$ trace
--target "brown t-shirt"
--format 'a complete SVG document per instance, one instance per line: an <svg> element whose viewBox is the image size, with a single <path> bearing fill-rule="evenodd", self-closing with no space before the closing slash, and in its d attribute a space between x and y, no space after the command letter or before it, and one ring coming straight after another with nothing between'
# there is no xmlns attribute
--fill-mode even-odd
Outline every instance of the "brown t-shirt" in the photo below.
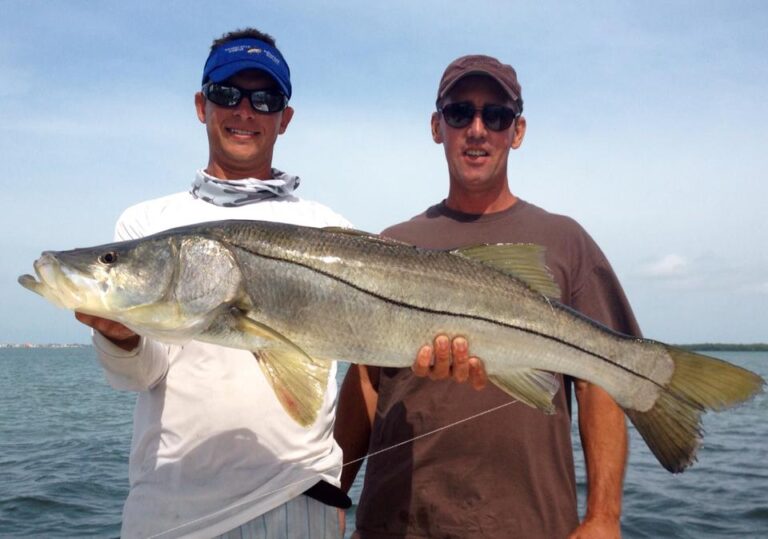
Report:
<svg viewBox="0 0 768 539"><path fill-rule="evenodd" d="M403 537L468 538L563 538L578 525L573 457L570 436L570 386L560 377L562 389L555 395L556 414L546 415L519 402L376 455L368 460L363 490L357 513L357 538L368 539ZM623 333L640 334L627 300L607 260L591 237L573 219L549 213L520 199L509 210L480 216L453 212L442 203L432 207L423 214L384 231L383 235L426 248L448 249L484 243L535 243L546 247L546 262L562 290L562 302ZM492 385L481 391L450 381L437 382L415 377L409 369L383 368L379 370L378 403L369 450L370 454L514 400Z"/></svg>

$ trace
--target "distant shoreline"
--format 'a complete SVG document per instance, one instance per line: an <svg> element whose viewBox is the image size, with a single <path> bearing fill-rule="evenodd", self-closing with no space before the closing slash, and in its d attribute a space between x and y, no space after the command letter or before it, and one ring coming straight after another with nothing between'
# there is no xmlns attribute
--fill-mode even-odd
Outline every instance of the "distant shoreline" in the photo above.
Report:
<svg viewBox="0 0 768 539"><path fill-rule="evenodd" d="M676 345L687 350L704 351L762 351L760 352L768 351L768 344L764 343L742 344L714 343L698 343L694 344L690 344Z"/></svg>
<svg viewBox="0 0 768 539"><path fill-rule="evenodd" d="M768 343L739 344L725 343L696 343L694 344L679 344L673 345L687 350L698 351L758 351L763 352L768 351ZM62 348L91 348L92 344L72 343L67 344L49 343L44 344L26 343L0 343L0 349L49 348L55 349Z"/></svg>
<svg viewBox="0 0 768 539"><path fill-rule="evenodd" d="M91 344L75 343L47 343L43 344L29 343L0 343L0 349L29 349L38 348L49 349L72 348L89 348L93 346Z"/></svg>

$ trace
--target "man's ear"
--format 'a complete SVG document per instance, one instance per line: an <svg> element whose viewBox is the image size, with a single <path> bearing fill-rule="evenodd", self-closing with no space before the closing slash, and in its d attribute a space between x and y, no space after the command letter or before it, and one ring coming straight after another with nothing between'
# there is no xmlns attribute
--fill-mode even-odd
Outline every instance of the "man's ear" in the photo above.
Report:
<svg viewBox="0 0 768 539"><path fill-rule="evenodd" d="M431 117L431 131L434 142L439 144L443 143L443 136L440 127L440 116L438 112L434 112Z"/></svg>
<svg viewBox="0 0 768 539"><path fill-rule="evenodd" d="M523 116L519 116L515 121L513 138L512 139L510 146L513 149L518 149L521 145L523 141L526 130L526 121Z"/></svg>
<svg viewBox="0 0 768 539"><path fill-rule="evenodd" d="M201 92L196 92L194 99L196 111L198 118L201 123L205 123L206 119L205 110L205 98Z"/></svg>
<svg viewBox="0 0 768 539"><path fill-rule="evenodd" d="M283 134L286 130L288 125L293 117L294 111L293 107L287 106L282 112L280 123L279 134Z"/></svg>

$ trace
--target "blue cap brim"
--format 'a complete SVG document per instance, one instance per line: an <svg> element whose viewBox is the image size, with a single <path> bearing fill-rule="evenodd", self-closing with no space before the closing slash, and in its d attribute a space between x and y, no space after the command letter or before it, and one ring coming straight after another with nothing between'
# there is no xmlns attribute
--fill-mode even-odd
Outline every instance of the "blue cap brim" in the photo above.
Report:
<svg viewBox="0 0 768 539"><path fill-rule="evenodd" d="M244 60L229 63L214 69L207 74L207 80L216 83L221 83L241 72L247 70L258 70L266 73L277 83L283 93L290 98L291 94L291 87L282 81L281 74L260 62L256 62Z"/></svg>
<svg viewBox="0 0 768 539"><path fill-rule="evenodd" d="M281 91L290 99L292 88L290 80L290 69L279 51L274 47L265 42L252 38L243 38L223 43L212 50L205 64L202 83L211 82L220 83L245 70L258 70L266 73L277 83Z"/></svg>

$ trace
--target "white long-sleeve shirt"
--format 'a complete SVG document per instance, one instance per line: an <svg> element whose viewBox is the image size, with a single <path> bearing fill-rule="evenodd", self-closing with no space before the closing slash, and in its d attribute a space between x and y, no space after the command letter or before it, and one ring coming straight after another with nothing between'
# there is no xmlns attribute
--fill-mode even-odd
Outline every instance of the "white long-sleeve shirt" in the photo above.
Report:
<svg viewBox="0 0 768 539"><path fill-rule="evenodd" d="M331 370L325 400L316 422L307 428L298 425L284 412L251 352L194 341L181 345L167 345L144 338L133 352L125 352L96 332L93 342L110 384L117 389L138 391L129 469L130 491L124 507L122 537L209 537L226 532L291 499L322 479L338 486L342 455L332 436L336 399L335 365ZM350 226L348 221L322 205L292 197L268 200L237 207L219 207L203 201L183 192L142 203L127 209L117 222L115 240L133 239L178 226L221 219L252 219L286 222L310 226Z"/></svg>

